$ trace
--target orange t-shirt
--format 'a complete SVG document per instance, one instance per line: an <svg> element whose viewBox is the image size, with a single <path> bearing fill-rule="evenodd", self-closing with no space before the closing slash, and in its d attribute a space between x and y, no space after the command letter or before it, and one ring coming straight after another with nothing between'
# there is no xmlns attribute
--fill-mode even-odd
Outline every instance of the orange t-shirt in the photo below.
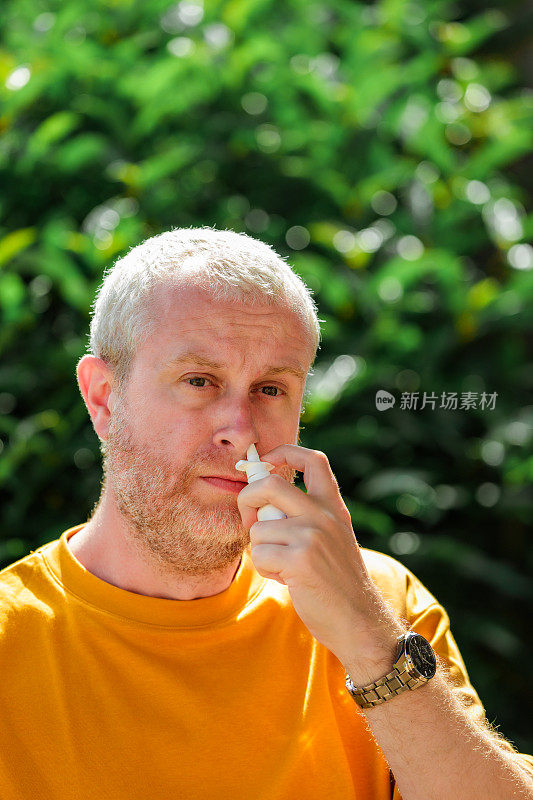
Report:
<svg viewBox="0 0 533 800"><path fill-rule="evenodd" d="M312 637L294 610L287 587L258 575L247 549L230 588L212 597L183 601L144 596L115 587L84 569L65 543L83 525L78 525L0 572L0 797L4 800L226 800L391 800L390 770L366 725L365 716L345 689L345 674L339 659ZM483 717L483 707L471 684L450 630L446 612L413 574L393 558L363 548L367 568L384 595L415 630L423 634L449 664L459 689L472 700L472 713Z"/></svg>

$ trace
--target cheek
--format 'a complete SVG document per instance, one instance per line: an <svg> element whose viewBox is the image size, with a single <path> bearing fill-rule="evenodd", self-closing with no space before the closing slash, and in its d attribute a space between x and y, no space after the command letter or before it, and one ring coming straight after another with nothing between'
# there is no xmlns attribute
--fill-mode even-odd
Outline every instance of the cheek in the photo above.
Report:
<svg viewBox="0 0 533 800"><path fill-rule="evenodd" d="M187 464L194 458L198 450L205 446L206 425L198 419L192 421L189 415L178 414L170 421L155 417L148 421L148 430L147 434L151 443L151 448L160 453L165 454L168 460L177 465Z"/></svg>

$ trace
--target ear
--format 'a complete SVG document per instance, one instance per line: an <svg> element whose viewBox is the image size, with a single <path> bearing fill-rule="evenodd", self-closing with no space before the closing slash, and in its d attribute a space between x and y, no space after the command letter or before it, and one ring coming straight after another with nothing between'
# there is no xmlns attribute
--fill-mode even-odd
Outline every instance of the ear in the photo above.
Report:
<svg viewBox="0 0 533 800"><path fill-rule="evenodd" d="M112 391L115 383L111 369L100 359L91 355L84 355L77 364L77 374L78 384L93 424L94 430L101 440L107 439L110 416L113 404Z"/></svg>

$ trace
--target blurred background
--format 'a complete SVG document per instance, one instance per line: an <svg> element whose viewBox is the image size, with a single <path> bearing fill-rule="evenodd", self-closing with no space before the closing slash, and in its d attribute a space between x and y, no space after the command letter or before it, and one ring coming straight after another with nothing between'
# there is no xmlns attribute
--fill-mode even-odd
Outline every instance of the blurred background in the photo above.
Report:
<svg viewBox="0 0 533 800"><path fill-rule="evenodd" d="M105 268L144 238L177 226L206 225L246 232L275 246L315 293L324 330L303 420L302 445L326 451L350 510L359 544L390 554L412 569L447 608L454 633L488 717L523 752L533 752L527 692L531 662L533 459L533 265L531 197L533 118L531 10L516 2L397 0L367 3L350 0L180 0L4 0L0 28L0 568L87 519L99 495L101 475L98 441L77 388L74 366L87 347L90 306ZM384 389L396 403L378 410L375 394Z"/></svg>

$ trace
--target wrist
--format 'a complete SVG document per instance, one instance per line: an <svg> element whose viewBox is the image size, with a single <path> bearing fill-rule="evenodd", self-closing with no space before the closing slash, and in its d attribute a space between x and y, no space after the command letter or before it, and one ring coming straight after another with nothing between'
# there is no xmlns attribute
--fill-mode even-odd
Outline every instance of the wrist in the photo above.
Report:
<svg viewBox="0 0 533 800"><path fill-rule="evenodd" d="M365 686L383 677L392 670L398 652L398 637L406 632L406 628L400 624L394 624L389 627L387 631L380 630L374 637L370 638L366 647L361 646L359 650L340 660L347 674L355 686Z"/></svg>
<svg viewBox="0 0 533 800"><path fill-rule="evenodd" d="M367 682L362 685L356 685L348 673L346 679L346 688L358 705L364 709L369 709L386 702L409 690L413 690L424 686L435 676L438 665L436 655L429 642L419 633L412 631L400 635L397 640L396 653L393 659L393 667L379 678L371 679L367 677L360 679Z"/></svg>

